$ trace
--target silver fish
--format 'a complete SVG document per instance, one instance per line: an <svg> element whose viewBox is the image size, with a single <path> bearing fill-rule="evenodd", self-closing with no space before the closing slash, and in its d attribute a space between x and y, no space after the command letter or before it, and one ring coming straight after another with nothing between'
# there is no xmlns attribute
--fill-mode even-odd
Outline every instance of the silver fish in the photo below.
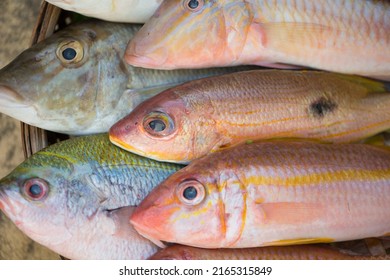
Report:
<svg viewBox="0 0 390 280"><path fill-rule="evenodd" d="M0 181L0 209L29 237L61 255L71 259L146 259L156 252L157 248L154 244L140 236L129 224L129 218L134 209L149 192L155 186L179 169L180 165L164 164L123 151L110 143L107 134L78 137L55 144L33 155Z"/></svg>

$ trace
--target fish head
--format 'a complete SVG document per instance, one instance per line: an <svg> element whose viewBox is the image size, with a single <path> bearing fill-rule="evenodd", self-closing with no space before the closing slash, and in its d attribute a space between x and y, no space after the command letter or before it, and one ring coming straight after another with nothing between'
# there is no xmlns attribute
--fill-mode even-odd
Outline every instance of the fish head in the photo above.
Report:
<svg viewBox="0 0 390 280"><path fill-rule="evenodd" d="M172 175L153 190L140 204L133 213L130 219L131 223L138 232L143 236L154 242L158 245L160 240L168 242L178 243L192 246L207 245L211 248L218 245L224 238L224 226L221 214L223 210L223 206L218 199L219 194L214 177L210 175L211 170L205 168L203 173L198 173L194 171L190 165Z"/></svg>
<svg viewBox="0 0 390 280"><path fill-rule="evenodd" d="M36 158L34 157L16 168L13 172L0 181L0 209L13 221L15 225L27 235L33 239L49 247L64 242L72 236L67 229L66 213L61 209L67 209L66 200L66 193L62 187L67 183L65 177L70 171L67 166L63 166L60 171L49 166L44 167L45 163L43 158ZM37 163L41 165L34 165Z"/></svg>
<svg viewBox="0 0 390 280"><path fill-rule="evenodd" d="M86 167L80 166L76 169L72 162L76 160L64 152L58 153L49 150L43 150L30 157L7 176L0 181L0 208L21 231L37 242L69 258L87 254L78 252L78 250L85 250L94 234L93 225L96 216L103 220L105 216L99 216L99 206L102 199L86 183L84 177L80 175ZM75 243L80 249L76 248Z"/></svg>
<svg viewBox="0 0 390 280"><path fill-rule="evenodd" d="M105 86L110 88L111 84L104 85L102 82L108 77L111 83L115 77L113 69L105 71L105 67L109 65L108 61L119 67L123 54L123 50L119 55L115 50L114 43L108 47L101 42L110 35L109 26L99 25L93 21L86 23L67 27L21 53L15 60L0 70L0 112L20 120L31 125L58 132L72 134L76 131L87 133L92 121L98 113L99 106L106 101L98 94ZM123 87L124 89L128 78L124 77Z"/></svg>
<svg viewBox="0 0 390 280"><path fill-rule="evenodd" d="M202 121L204 112L198 112L189 109L184 99L177 95L175 89L169 89L146 101L145 101L138 106L128 115L111 127L109 134L111 142L120 147L131 152L157 160L171 162L186 163L199 155L199 148L196 142L199 142L201 132L198 131L196 121Z"/></svg>
<svg viewBox="0 0 390 280"><path fill-rule="evenodd" d="M247 6L247 1L207 0L166 0L161 4L156 12L129 42L125 55L126 62L132 65L147 68L165 69L188 68L201 68L225 65L240 65L239 59L244 47L252 16Z"/></svg>

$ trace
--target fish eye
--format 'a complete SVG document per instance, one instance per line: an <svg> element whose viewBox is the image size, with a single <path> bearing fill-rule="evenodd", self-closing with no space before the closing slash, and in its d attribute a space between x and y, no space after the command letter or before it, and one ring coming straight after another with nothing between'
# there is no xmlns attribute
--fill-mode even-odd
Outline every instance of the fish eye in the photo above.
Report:
<svg viewBox="0 0 390 280"><path fill-rule="evenodd" d="M161 120L155 119L157 120L153 120L149 122L149 126L153 131L158 132L164 131L166 128L166 127L165 123Z"/></svg>
<svg viewBox="0 0 390 280"><path fill-rule="evenodd" d="M33 178L26 181L24 183L23 187L25 195L30 199L35 200L41 200L46 197L46 196L48 192L48 186L47 182L41 179L37 178Z"/></svg>
<svg viewBox="0 0 390 280"><path fill-rule="evenodd" d="M193 179L189 180L187 180L179 184L176 191L176 194L180 201L187 205L193 206L198 204L202 202L205 197L205 189L203 185L198 181Z"/></svg>
<svg viewBox="0 0 390 280"><path fill-rule="evenodd" d="M170 135L174 132L174 123L172 119L168 114L161 112L151 112L144 118L143 125L144 130L151 136L162 137Z"/></svg>
<svg viewBox="0 0 390 280"><path fill-rule="evenodd" d="M77 53L75 49L71 48L66 48L62 53L63 58L67 60L72 60L76 57Z"/></svg>
<svg viewBox="0 0 390 280"><path fill-rule="evenodd" d="M195 187L193 186L189 186L185 188L183 192L183 197L188 200L192 200L195 199L197 195L197 191Z"/></svg>
<svg viewBox="0 0 390 280"><path fill-rule="evenodd" d="M204 0L185 0L184 3L185 8L191 11L192 12L196 12L203 8L204 4Z"/></svg>
<svg viewBox="0 0 390 280"><path fill-rule="evenodd" d="M56 54L63 66L68 67L75 67L79 66L81 61L83 61L84 55L84 51L83 47L81 43L77 41L71 40L72 41L67 41L63 42L58 46Z"/></svg>

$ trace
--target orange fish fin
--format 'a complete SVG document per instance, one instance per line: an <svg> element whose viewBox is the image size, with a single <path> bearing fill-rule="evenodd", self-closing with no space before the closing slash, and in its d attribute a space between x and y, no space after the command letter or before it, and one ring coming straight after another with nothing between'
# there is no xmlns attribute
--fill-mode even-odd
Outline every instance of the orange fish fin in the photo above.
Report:
<svg viewBox="0 0 390 280"><path fill-rule="evenodd" d="M294 224L298 225L303 223L307 224L316 221L320 219L324 213L323 207L316 203L307 203L287 202L265 203L258 203L259 207L261 207L261 211L263 215L264 222L270 224Z"/></svg>
<svg viewBox="0 0 390 280"><path fill-rule="evenodd" d="M280 240L277 241L269 242L268 242L263 245L266 246L281 246L294 245L303 244L322 243L330 243L334 241L334 239L328 238L302 238L298 239Z"/></svg>

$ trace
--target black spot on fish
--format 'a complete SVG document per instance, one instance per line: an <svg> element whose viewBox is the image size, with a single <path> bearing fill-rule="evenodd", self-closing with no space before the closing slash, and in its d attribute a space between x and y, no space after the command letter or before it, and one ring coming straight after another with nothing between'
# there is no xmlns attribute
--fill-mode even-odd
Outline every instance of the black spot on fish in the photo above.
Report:
<svg viewBox="0 0 390 280"><path fill-rule="evenodd" d="M329 99L322 97L310 104L309 111L313 116L318 117L323 117L327 114L333 111L337 108L337 104L333 101Z"/></svg>

